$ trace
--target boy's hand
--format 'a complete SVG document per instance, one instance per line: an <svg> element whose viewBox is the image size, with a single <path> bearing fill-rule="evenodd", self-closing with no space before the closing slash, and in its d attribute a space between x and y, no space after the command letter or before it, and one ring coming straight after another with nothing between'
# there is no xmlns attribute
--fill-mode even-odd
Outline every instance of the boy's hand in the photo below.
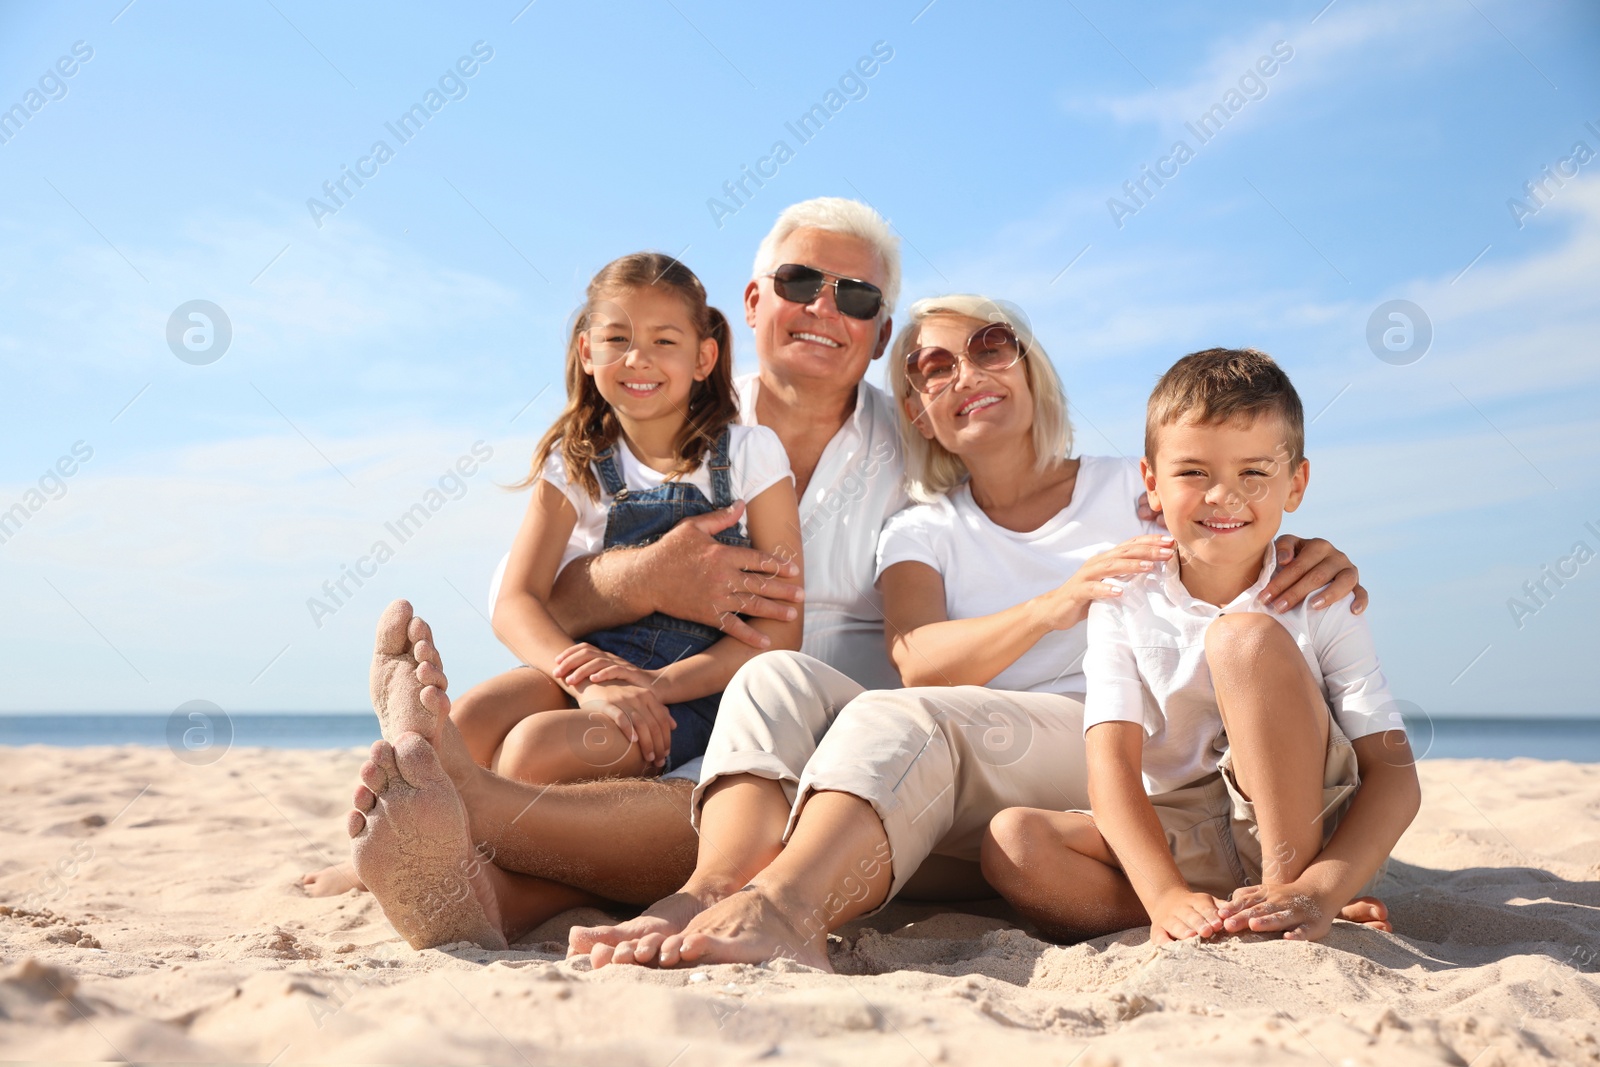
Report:
<svg viewBox="0 0 1600 1067"><path fill-rule="evenodd" d="M1207 938L1224 931L1224 923L1219 911L1220 902L1208 894L1183 888L1169 891L1163 894L1149 911L1151 920L1151 942L1158 943L1195 937Z"/></svg>
<svg viewBox="0 0 1600 1067"><path fill-rule="evenodd" d="M1231 933L1255 932L1264 933L1281 931L1285 939L1318 941L1328 933L1339 909L1318 897L1303 886L1291 884L1242 886L1219 909L1225 929Z"/></svg>
<svg viewBox="0 0 1600 1067"><path fill-rule="evenodd" d="M638 744L642 756L648 764L659 766L664 764L669 753L671 732L676 725L667 707L649 688L622 683L591 683L584 688L579 699L579 707L602 713L613 722L631 742Z"/></svg>

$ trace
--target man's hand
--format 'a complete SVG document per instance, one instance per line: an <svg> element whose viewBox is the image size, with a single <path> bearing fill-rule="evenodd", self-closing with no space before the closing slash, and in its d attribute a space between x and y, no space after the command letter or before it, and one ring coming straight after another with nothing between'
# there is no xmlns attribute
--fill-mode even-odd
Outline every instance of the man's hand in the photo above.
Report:
<svg viewBox="0 0 1600 1067"><path fill-rule="evenodd" d="M1225 929L1230 933L1257 932L1283 932L1284 939L1318 941L1328 933L1339 908L1321 900L1305 887L1291 883L1240 887L1219 909Z"/></svg>
<svg viewBox="0 0 1600 1067"><path fill-rule="evenodd" d="M1277 570L1262 594L1262 599L1278 612L1287 611L1324 586L1329 587L1311 603L1319 610L1353 592L1352 614L1361 614L1368 603L1367 591L1360 585L1358 572L1347 556L1321 538L1303 539L1286 534L1276 538Z"/></svg>
<svg viewBox="0 0 1600 1067"><path fill-rule="evenodd" d="M682 521L649 549L655 582L653 597L659 611L713 627L757 649L767 649L771 639L746 623L739 615L787 621L797 618L797 605L804 601L804 586L792 580L800 575L795 563L751 548L726 545L714 540L714 535L737 524L744 514L745 504L741 500L726 508Z"/></svg>
<svg viewBox="0 0 1600 1067"><path fill-rule="evenodd" d="M1218 911L1218 901L1207 893L1180 888L1163 893L1150 910L1151 926L1151 942L1158 943L1195 937L1207 938L1223 931L1224 923Z"/></svg>

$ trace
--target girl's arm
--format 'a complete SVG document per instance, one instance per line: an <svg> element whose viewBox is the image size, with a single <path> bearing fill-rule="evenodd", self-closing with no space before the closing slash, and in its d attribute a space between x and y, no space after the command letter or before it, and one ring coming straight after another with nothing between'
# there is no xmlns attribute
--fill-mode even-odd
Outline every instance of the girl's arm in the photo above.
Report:
<svg viewBox="0 0 1600 1067"><path fill-rule="evenodd" d="M1163 535L1145 535L1128 541L1087 561L1068 581L1056 588L1015 606L987 616L953 620L948 618L942 574L925 563L906 561L886 567L877 584L883 594L889 656L906 686L987 685L1051 631L1067 629L1082 622L1092 601L1121 594L1101 579L1139 573L1160 559L1171 539Z"/></svg>
<svg viewBox="0 0 1600 1067"><path fill-rule="evenodd" d="M740 666L762 651L733 636L725 636L704 651L653 672L638 672L614 666L601 668L590 677L596 681L646 676L651 692L667 705L720 693ZM796 569L795 581L803 583L803 564L797 501L792 480L786 476L748 502L746 513L747 528L755 550L780 560L792 563ZM803 605L795 604L793 620L753 619L748 624L770 639L772 650L799 650L803 631ZM743 598L746 590L731 589L724 591L728 597ZM760 575L749 575L752 589L759 588Z"/></svg>
<svg viewBox="0 0 1600 1067"><path fill-rule="evenodd" d="M520 661L554 676L556 656L573 644L573 639L557 624L546 606L562 555L577 520L577 512L564 494L551 483L541 479L534 484L527 509L515 538L490 622L498 638Z"/></svg>

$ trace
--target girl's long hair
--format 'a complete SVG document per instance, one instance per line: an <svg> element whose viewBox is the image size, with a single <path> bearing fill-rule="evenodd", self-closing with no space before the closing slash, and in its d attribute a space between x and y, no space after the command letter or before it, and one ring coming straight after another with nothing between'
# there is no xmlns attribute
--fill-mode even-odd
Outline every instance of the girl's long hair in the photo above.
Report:
<svg viewBox="0 0 1600 1067"><path fill-rule="evenodd" d="M598 500L602 491L592 465L597 456L618 441L622 429L615 414L581 364L579 341L597 304L624 291L654 287L671 290L685 302L697 333L696 343L710 337L717 345L717 360L708 378L693 385L687 407L685 424L677 442L678 462L669 475L687 475L698 469L721 432L738 417L738 404L733 385L731 329L723 313L708 304L703 285L690 269L673 257L653 251L622 256L603 267L588 284L585 302L574 315L568 337L565 366L568 399L565 408L537 446L529 476L513 488L526 488L537 481L550 455L559 447L569 484L581 486L591 499Z"/></svg>

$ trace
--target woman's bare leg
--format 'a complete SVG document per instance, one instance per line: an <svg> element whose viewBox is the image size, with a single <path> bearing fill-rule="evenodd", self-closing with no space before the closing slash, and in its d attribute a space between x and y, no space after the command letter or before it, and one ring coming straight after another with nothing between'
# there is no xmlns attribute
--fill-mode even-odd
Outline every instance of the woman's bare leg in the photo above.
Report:
<svg viewBox="0 0 1600 1067"><path fill-rule="evenodd" d="M783 848L782 837L791 808L781 783L749 773L720 778L707 790L702 808L699 847L696 868L681 890L655 903L637 918L614 926L575 928L569 933L569 956L588 954L596 968L611 963L653 964L664 939L683 930L697 914L739 889L774 860Z"/></svg>

